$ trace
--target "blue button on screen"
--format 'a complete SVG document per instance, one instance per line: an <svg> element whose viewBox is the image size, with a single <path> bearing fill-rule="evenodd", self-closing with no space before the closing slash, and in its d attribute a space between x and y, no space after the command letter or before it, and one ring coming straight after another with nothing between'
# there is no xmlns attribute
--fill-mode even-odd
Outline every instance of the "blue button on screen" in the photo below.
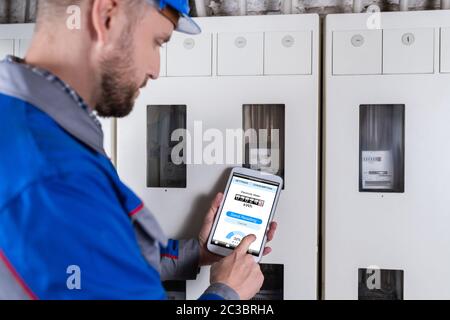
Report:
<svg viewBox="0 0 450 320"><path fill-rule="evenodd" d="M230 211L229 211L225 214L229 217L248 222L256 224L262 224L262 220L257 218L256 218L241 214Z"/></svg>

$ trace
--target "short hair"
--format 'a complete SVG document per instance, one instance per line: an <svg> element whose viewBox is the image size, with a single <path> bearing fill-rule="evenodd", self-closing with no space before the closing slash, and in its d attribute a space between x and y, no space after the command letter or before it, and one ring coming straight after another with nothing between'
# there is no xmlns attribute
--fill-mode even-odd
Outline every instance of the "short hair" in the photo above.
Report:
<svg viewBox="0 0 450 320"><path fill-rule="evenodd" d="M37 25L41 25L45 21L47 21L56 16L59 16L66 13L67 8L72 5L79 5L85 0L37 0L37 14L36 21Z"/></svg>
<svg viewBox="0 0 450 320"><path fill-rule="evenodd" d="M66 15L67 7L74 5L80 6L84 1L92 1L90 0L37 0L37 11L36 24L38 28L41 25L46 21L52 21L53 18ZM144 10L142 10L142 6L147 3L145 0L122 0L132 17L139 17Z"/></svg>

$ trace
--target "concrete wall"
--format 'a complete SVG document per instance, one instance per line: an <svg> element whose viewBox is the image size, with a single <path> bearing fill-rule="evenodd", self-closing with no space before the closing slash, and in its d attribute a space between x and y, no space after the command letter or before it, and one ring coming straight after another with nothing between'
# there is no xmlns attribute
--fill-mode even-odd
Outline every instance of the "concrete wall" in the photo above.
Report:
<svg viewBox="0 0 450 320"><path fill-rule="evenodd" d="M351 12L353 0L294 0L293 13L317 13L321 14L336 13L342 13ZM279 14L283 0L247 0L247 10L248 14ZM206 0L209 4L209 14L214 15L237 15L239 8L239 0ZM399 0L362 0L363 8L367 8L370 4L376 4L384 11L397 11L399 7ZM409 0L410 10L424 10L437 8L441 5L439 0Z"/></svg>
<svg viewBox="0 0 450 320"><path fill-rule="evenodd" d="M31 22L35 20L36 4L37 0L0 0L0 23L16 23ZM294 0L294 13L319 13L323 15L330 13L343 13L352 11L351 7L353 0ZM279 14L282 3L282 0L247 0L247 14L251 15L268 14ZM237 15L239 11L239 0L205 0L208 7L208 15ZM378 4L383 11L397 11L399 6L399 0L362 0L364 9L372 4ZM440 0L409 0L410 10L425 10L438 8L440 4ZM196 16L194 0L190 0L193 9L192 14Z"/></svg>
<svg viewBox="0 0 450 320"><path fill-rule="evenodd" d="M35 20L36 4L37 0L0 0L0 23L18 23L31 22Z"/></svg>

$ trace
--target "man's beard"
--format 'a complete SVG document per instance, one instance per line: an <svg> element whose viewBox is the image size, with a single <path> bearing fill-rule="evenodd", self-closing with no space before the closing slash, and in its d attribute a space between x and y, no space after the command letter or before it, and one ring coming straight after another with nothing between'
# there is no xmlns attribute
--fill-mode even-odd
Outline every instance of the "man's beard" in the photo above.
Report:
<svg viewBox="0 0 450 320"><path fill-rule="evenodd" d="M131 54L124 54L125 51L120 52L119 50L114 55L102 61L101 66L101 90L98 102L95 109L100 117L115 117L119 118L127 116L132 111L135 101L135 97L139 87L131 81L135 73L132 67ZM131 50L129 46L126 50L127 51Z"/></svg>

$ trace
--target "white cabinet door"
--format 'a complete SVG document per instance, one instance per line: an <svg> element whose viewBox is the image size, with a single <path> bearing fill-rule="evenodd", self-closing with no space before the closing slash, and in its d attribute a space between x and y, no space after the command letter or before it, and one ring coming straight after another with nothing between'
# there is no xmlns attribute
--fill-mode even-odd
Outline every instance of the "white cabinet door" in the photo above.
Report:
<svg viewBox="0 0 450 320"><path fill-rule="evenodd" d="M441 63L441 67L440 69L442 73L450 73L450 28L442 28L441 31L441 50L440 55Z"/></svg>
<svg viewBox="0 0 450 320"><path fill-rule="evenodd" d="M19 39L15 40L15 54L17 57L24 58L29 47L31 43L31 39Z"/></svg>
<svg viewBox="0 0 450 320"><path fill-rule="evenodd" d="M6 40L0 39L0 60L2 60L8 55L13 55L14 53L14 40Z"/></svg>
<svg viewBox="0 0 450 320"><path fill-rule="evenodd" d="M264 40L263 33L218 33L218 76L239 75L263 75L263 44Z"/></svg>
<svg viewBox="0 0 450 320"><path fill-rule="evenodd" d="M212 72L212 35L209 33L202 34L194 36L175 33L167 46L167 76L211 76Z"/></svg>
<svg viewBox="0 0 450 320"><path fill-rule="evenodd" d="M389 29L383 31L383 74L389 74L434 73L434 29L429 28L427 29Z"/></svg>
<svg viewBox="0 0 450 320"><path fill-rule="evenodd" d="M265 32L264 48L264 75L279 75L300 74L304 75L312 73L312 35L311 31L307 31L303 32Z"/></svg>
<svg viewBox="0 0 450 320"><path fill-rule="evenodd" d="M333 32L333 74L338 75L354 75L377 74L381 74L382 70L382 30L358 30L356 31L337 31Z"/></svg>

